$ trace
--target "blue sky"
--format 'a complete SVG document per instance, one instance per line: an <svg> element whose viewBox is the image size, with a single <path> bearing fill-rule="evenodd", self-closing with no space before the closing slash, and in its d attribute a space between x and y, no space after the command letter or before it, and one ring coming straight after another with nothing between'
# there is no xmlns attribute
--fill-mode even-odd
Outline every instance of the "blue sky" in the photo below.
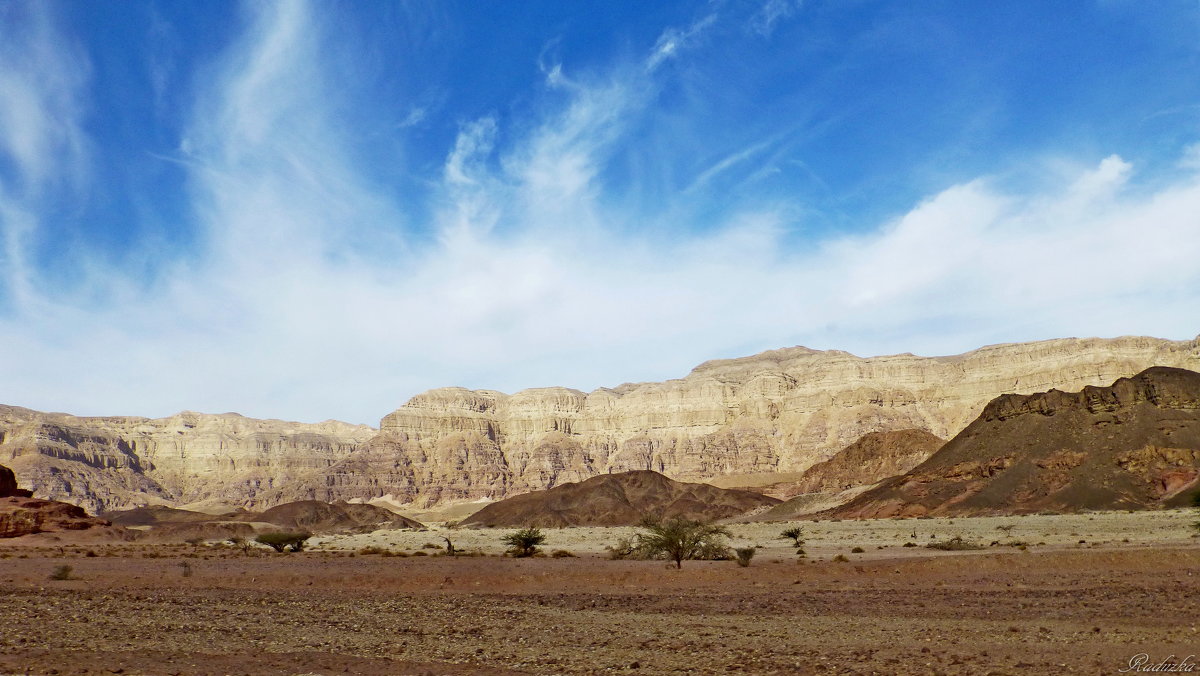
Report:
<svg viewBox="0 0 1200 676"><path fill-rule="evenodd" d="M986 344L1070 336L1151 335L1184 340L1200 333L1200 10L1196 2L765 2L546 2L0 3L0 347L4 403L83 414L165 415L185 409L312 421L333 418L372 424L416 392L443 384L506 390L555 384L585 389L681 376L701 361L798 344L861 354L954 354Z"/></svg>

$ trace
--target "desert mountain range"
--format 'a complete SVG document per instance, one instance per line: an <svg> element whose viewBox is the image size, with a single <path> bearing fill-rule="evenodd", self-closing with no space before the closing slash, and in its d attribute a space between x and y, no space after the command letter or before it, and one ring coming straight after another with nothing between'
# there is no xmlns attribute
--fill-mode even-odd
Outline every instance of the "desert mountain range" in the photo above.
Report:
<svg viewBox="0 0 1200 676"><path fill-rule="evenodd" d="M1200 340L1172 341L1142 337L1112 339L1065 339L991 346L950 357L891 356L863 358L844 352L789 348L738 359L705 362L681 379L604 388L587 393L565 388L538 388L511 394L444 387L418 395L382 420L379 429L333 421L309 424L185 412L167 418L83 417L0 406L0 463L14 468L18 479L37 494L103 512L146 505L201 506L207 503L261 509L299 500L381 500L421 507L454 501L496 499L626 470L655 470L675 480L696 481L746 474L800 473L869 433L914 429L945 439L957 435L997 396L1105 386L1155 365L1200 370Z"/></svg>
<svg viewBox="0 0 1200 676"><path fill-rule="evenodd" d="M1131 378L1121 378L1108 387L1086 387L1078 392L1051 391L1029 395L1004 395L992 401L975 421L917 467L859 496L833 512L837 516L855 518L938 515L951 516L1074 511L1081 509L1131 509L1186 504L1200 483L1200 372L1155 366Z"/></svg>

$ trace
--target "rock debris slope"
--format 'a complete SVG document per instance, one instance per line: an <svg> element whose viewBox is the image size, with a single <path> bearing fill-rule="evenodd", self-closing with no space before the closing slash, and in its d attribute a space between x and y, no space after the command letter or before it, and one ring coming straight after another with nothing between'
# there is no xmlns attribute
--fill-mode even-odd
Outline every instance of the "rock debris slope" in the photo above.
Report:
<svg viewBox="0 0 1200 676"><path fill-rule="evenodd" d="M990 346L957 356L925 358L907 354L863 359L845 352L787 348L744 358L706 362L681 379L598 389L590 393L563 388L532 389L510 394L445 387L420 394L383 419L379 431L332 421L313 425L188 412L161 419L120 417L84 418L0 406L0 458L38 493L103 511L153 504L181 506L215 500L256 510L298 500L386 499L420 508L450 501L494 499L628 470L655 470L677 480L698 481L721 475L804 471L870 432L917 428L946 439L960 431L997 395L1107 384L1155 365L1200 368L1200 342L1128 337L1113 339L1068 339Z"/></svg>
<svg viewBox="0 0 1200 676"><path fill-rule="evenodd" d="M926 461L909 472L862 494L834 512L837 516L855 518L932 515L969 515L1023 513L1039 511L1067 512L1088 509L1134 509L1186 503L1200 486L1200 372L1155 366L1131 378L1120 378L1109 387L1086 387L1074 394L1056 390L1030 395L1005 395L994 399L974 422Z"/></svg>

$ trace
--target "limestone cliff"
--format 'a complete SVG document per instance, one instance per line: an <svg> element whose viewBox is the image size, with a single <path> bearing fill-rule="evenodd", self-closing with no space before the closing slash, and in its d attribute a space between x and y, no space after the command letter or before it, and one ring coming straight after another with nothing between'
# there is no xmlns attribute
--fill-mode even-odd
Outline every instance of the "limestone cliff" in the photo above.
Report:
<svg viewBox="0 0 1200 676"><path fill-rule="evenodd" d="M382 420L380 432L368 445L378 457L396 459L387 471L404 475L390 487L399 501L430 505L440 500L506 496L578 481L599 473L652 469L678 480L695 481L731 473L801 472L870 432L917 428L942 438L952 437L978 415L987 402L1003 393L1030 393L1054 387L1067 389L1106 384L1154 365L1200 367L1200 340L1174 342L1140 336L1113 339L1067 339L989 346L958 356L926 358L907 354L864 359L844 352L788 348L739 359L705 362L683 379L604 388L588 393L562 388L531 389L508 395L496 391L443 388L421 394Z"/></svg>
<svg viewBox="0 0 1200 676"><path fill-rule="evenodd" d="M1155 365L1200 369L1200 342L1127 337L1114 339L1066 339L992 346L952 357L893 356L862 358L844 352L789 348L738 359L705 362L682 379L598 389L590 393L563 388L530 389L513 394L445 387L418 395L382 420L380 430L334 422L313 425L185 412L169 418L81 418L0 406L0 462L12 467L21 481L43 495L103 511L149 504L182 505L211 499L259 509L294 500L390 499L423 507L446 501L503 497L626 470L656 470L674 479L696 481L725 474L801 472L870 432L918 428L945 439L956 435L997 395L1103 385Z"/></svg>
<svg viewBox="0 0 1200 676"><path fill-rule="evenodd" d="M238 504L277 503L326 496L321 486L328 469L360 448L376 432L370 428L332 421L312 425L246 418L236 414L210 415L188 412L161 419L129 417L77 417L59 413L43 413L15 407L0 407L0 460L13 469L22 482L42 497L74 503L95 513L151 504L183 504L212 499L228 500Z"/></svg>

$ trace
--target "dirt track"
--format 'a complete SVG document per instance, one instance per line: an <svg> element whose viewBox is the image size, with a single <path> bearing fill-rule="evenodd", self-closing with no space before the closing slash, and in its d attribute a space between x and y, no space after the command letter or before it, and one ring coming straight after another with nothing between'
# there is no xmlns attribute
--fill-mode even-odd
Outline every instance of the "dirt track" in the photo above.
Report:
<svg viewBox="0 0 1200 676"><path fill-rule="evenodd" d="M1158 660L1200 653L1200 547L937 553L912 558L810 563L766 559L743 569L730 562L687 562L679 572L658 562L610 561L599 558L533 559L353 556L319 552L248 557L225 549L153 547L93 548L100 556L63 559L57 550L0 549L0 638L0 673L256 674L535 673L839 673L930 674L1117 673L1139 652ZM50 581L47 574L63 562L74 566L74 580Z"/></svg>

